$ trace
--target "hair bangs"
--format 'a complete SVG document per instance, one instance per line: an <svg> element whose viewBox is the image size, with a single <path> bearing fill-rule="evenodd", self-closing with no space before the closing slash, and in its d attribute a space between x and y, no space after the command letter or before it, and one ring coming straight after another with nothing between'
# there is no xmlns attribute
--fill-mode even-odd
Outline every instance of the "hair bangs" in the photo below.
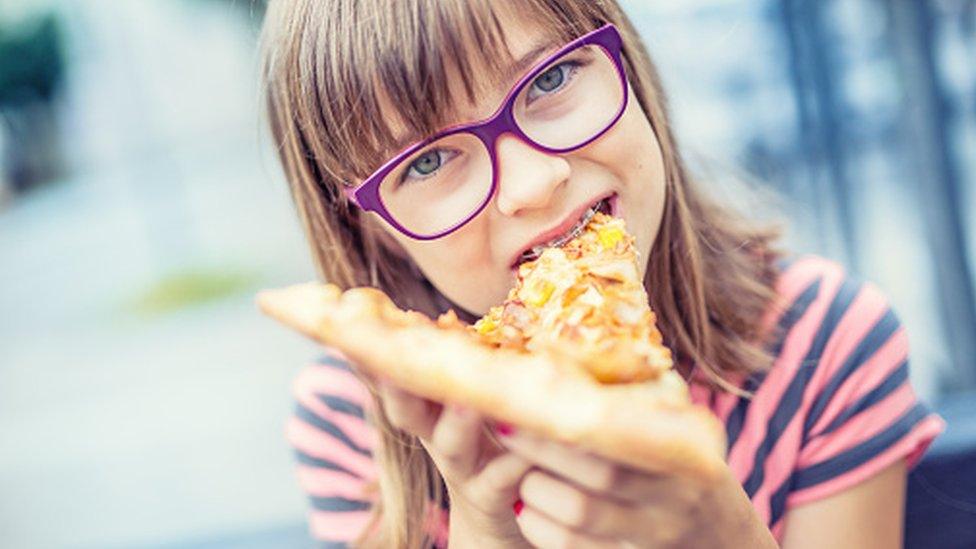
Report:
<svg viewBox="0 0 976 549"><path fill-rule="evenodd" d="M462 101L474 106L483 88L501 84L488 76L502 74L512 61L500 10L511 9L486 0L376 0L366 9L342 9L321 19L326 27L322 31L333 43L332 48L316 47L317 95L323 122L331 138L324 161L331 172L352 183L367 176L384 160L414 141L456 121ZM592 14L575 13L551 0L534 0L522 3L517 7L519 20L535 22L555 39L568 41L600 24ZM462 94L450 87L451 80L456 78Z"/></svg>

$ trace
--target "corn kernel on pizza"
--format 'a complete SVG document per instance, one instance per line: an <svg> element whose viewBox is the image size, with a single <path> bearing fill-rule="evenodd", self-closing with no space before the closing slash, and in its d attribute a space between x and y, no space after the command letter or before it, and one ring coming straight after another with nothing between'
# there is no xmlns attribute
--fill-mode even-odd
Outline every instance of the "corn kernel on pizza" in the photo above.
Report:
<svg viewBox="0 0 976 549"><path fill-rule="evenodd" d="M372 288L355 288L343 292L337 286L311 283L260 292L258 306L267 314L314 339L341 350L357 367L385 378L411 392L436 401L458 403L525 430L581 446L593 452L645 470L706 477L719 472L726 449L723 428L709 411L691 404L686 384L672 368L671 352L664 346L639 275L634 242L621 220L597 212L578 235L561 246L544 249L538 257L519 265L516 282L507 299L469 327L451 311L434 321L419 312L399 310L383 292Z"/></svg>

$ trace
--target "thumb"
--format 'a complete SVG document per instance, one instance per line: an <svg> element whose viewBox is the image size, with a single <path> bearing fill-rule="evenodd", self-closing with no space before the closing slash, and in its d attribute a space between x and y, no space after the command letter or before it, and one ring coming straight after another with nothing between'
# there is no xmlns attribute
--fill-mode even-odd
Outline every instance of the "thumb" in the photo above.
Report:
<svg viewBox="0 0 976 549"><path fill-rule="evenodd" d="M533 464L519 455L509 452L505 452L487 463L474 480L473 489L479 499L491 508L501 509L510 514L513 503L517 500L519 484L527 472L532 468Z"/></svg>
<svg viewBox="0 0 976 549"><path fill-rule="evenodd" d="M476 468L480 456L483 418L476 411L456 405L446 405L443 410L428 440L422 440L442 473L453 480L461 480L470 477Z"/></svg>

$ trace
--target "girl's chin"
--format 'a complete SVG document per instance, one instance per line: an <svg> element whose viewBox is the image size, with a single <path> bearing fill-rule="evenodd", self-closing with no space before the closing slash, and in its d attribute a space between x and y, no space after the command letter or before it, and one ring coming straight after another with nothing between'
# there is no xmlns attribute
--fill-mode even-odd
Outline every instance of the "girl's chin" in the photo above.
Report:
<svg viewBox="0 0 976 549"><path fill-rule="evenodd" d="M510 278L502 281L486 283L482 293L478 297L477 302L461 303L463 302L451 301L455 304L455 308L461 308L467 313L477 318L484 316L494 306L500 304L507 298L509 290L516 284L514 275ZM502 291L492 291L497 289L504 287Z"/></svg>

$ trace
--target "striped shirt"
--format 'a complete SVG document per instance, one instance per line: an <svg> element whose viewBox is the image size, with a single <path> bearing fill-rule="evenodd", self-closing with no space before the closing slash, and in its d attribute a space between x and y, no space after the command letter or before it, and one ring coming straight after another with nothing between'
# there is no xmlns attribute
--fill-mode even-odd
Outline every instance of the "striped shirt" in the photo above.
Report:
<svg viewBox="0 0 976 549"><path fill-rule="evenodd" d="M786 264L775 285L779 303L764 319L768 328L775 330L774 363L768 371L738 380L753 395L750 399L710 388L699 375L692 376L691 395L695 403L709 408L725 425L728 437L727 463L744 488L757 512L778 540L782 540L784 516L793 507L836 494L868 478L903 458L912 467L945 424L918 400L908 379L908 344L906 332L877 287L847 277L840 265L809 255ZM296 411L287 426L287 438L297 454L299 484L311 500L310 533L327 547L343 547L366 528L372 496L366 490L378 474L370 455L379 438L364 420L364 409L371 404L368 393L338 353L327 350L324 356L301 372L295 381ZM434 517L434 538L440 545L447 540L446 513Z"/></svg>

